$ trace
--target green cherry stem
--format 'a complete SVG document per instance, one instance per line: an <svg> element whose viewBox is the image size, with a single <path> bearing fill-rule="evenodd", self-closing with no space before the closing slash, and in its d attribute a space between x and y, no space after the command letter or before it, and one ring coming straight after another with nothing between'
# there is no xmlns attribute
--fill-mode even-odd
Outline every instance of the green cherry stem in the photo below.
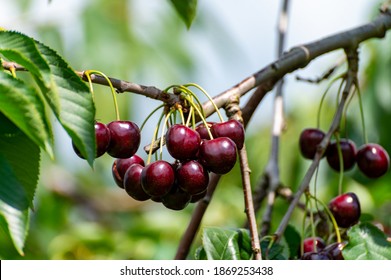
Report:
<svg viewBox="0 0 391 280"><path fill-rule="evenodd" d="M317 128L321 127L320 126L320 117L323 104L327 94L331 87L334 83L335 82L339 79L343 78L345 74L341 74L343 75L340 75L331 80L326 88L326 89L321 98L317 115Z"/></svg>
<svg viewBox="0 0 391 280"><path fill-rule="evenodd" d="M97 74L102 76L107 82L108 83L111 90L112 95L115 109L116 119L116 120L120 120L119 108L118 107L117 98L115 89L112 84L110 79L102 72L97 70L88 70L84 73L87 74L87 77L92 74ZM88 78L89 81L92 79Z"/></svg>
<svg viewBox="0 0 391 280"><path fill-rule="evenodd" d="M90 92L92 96L93 101L95 102L95 95L92 81L90 76L90 72L88 70L84 72L84 74L87 78L89 86Z"/></svg>
<svg viewBox="0 0 391 280"><path fill-rule="evenodd" d="M183 85L186 87L192 86L200 90L209 100L212 104L215 110L218 115L221 122L224 122L224 120L217 106L214 102L210 95L200 86L198 84L192 83L191 83Z"/></svg>
<svg viewBox="0 0 391 280"><path fill-rule="evenodd" d="M151 143L152 146L154 146L155 141L156 141L160 125L162 120L165 115L163 112L160 116L160 117L154 131ZM151 161L152 153L153 149L150 149L148 154L147 163L148 165Z"/></svg>
<svg viewBox="0 0 391 280"><path fill-rule="evenodd" d="M359 104L361 119L363 132L364 142L367 143L368 143L368 140L366 130L364 114L363 106L362 101L361 92L357 81L353 84L355 84L355 93L357 90L357 95L359 100Z"/></svg>
<svg viewBox="0 0 391 280"><path fill-rule="evenodd" d="M213 139L213 137L208 125L207 121L206 120L199 109L193 101L188 96L184 95L184 98L190 103L191 107L195 109L199 115L207 130L209 135L210 139Z"/></svg>
<svg viewBox="0 0 391 280"><path fill-rule="evenodd" d="M327 205L326 205L320 200L319 200L315 197L313 197L314 199L322 205L324 210L325 210L331 221L334 228L338 244L339 243L343 242L342 241L338 225L333 215Z"/></svg>
<svg viewBox="0 0 391 280"><path fill-rule="evenodd" d="M163 150L165 130L167 126L169 120L172 113L177 109L173 108L167 114L164 120L163 124L162 133L160 139L160 159L162 159ZM179 107L180 112L182 112L182 111Z"/></svg>
<svg viewBox="0 0 391 280"><path fill-rule="evenodd" d="M342 194L342 190L344 171L344 166L343 157L341 149L339 133L337 132L336 131L335 136L337 143L337 149L340 166L339 173L339 181L338 188L339 194Z"/></svg>
<svg viewBox="0 0 391 280"><path fill-rule="evenodd" d="M166 105L162 104L160 105L153 110L145 119L140 127L140 131L142 131L144 127L147 122L152 116L155 113L160 109Z"/></svg>

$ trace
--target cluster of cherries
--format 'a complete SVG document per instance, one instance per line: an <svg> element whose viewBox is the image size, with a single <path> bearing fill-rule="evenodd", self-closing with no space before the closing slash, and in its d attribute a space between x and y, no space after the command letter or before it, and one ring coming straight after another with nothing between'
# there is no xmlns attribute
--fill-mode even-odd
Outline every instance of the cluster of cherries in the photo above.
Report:
<svg viewBox="0 0 391 280"><path fill-rule="evenodd" d="M347 171L353 168L356 163L360 171L369 178L378 178L384 175L388 170L390 161L388 153L381 145L374 143L368 143L363 145L357 149L355 143L350 139L343 138L338 141L334 140L330 142L324 154L330 167L336 171L340 171L339 148L342 156L343 171ZM299 140L300 151L304 158L312 160L317 152L317 148L325 136L324 132L315 128L307 128L302 131Z"/></svg>
<svg viewBox="0 0 391 280"><path fill-rule="evenodd" d="M374 143L368 143L363 145L357 149L355 143L350 139L343 138L338 141L333 139L327 147L323 155L327 160L329 166L336 171L346 171L350 170L357 164L358 168L363 174L369 178L378 178L384 175L388 171L390 159L388 153L381 145ZM358 223L361 213L360 203L356 194L352 192L348 192L340 195L332 199L328 205L328 209L333 216L338 227L341 228L348 228L357 223ZM303 253L300 259L307 260L324 260L343 259L342 250L345 244L340 242L333 243L327 246L322 238L315 236L303 240ZM302 156L307 159L314 159L316 153L319 145L325 136L324 132L315 128L307 128L302 131L299 140L299 145Z"/></svg>
<svg viewBox="0 0 391 280"><path fill-rule="evenodd" d="M361 208L359 200L356 194L351 192L348 192L335 197L328 203L328 209L333 216L338 227L343 228L348 228L357 223L361 215ZM332 243L327 246L325 241L320 237L317 236L304 239L303 244L303 254L301 255L301 259L306 260L343 260L342 251L345 244L342 242L336 242Z"/></svg>
<svg viewBox="0 0 391 280"><path fill-rule="evenodd" d="M209 172L220 174L226 174L233 168L237 160L237 151L243 147L245 135L243 125L234 119L219 123L202 123L194 129L182 124L175 124L170 126L165 135L165 142L167 150L175 161L171 163L161 159L145 164L144 160L136 154L140 143L140 131L137 125L130 121L114 121L106 125L96 121L95 127L97 152L96 158L107 152L111 156L116 158L112 166L112 174L117 185L125 190L127 194L136 200L141 201L151 200L156 202L160 202L169 209L178 210L184 209L189 203L198 201L205 196L209 182ZM82 157L74 144L75 153Z"/></svg>

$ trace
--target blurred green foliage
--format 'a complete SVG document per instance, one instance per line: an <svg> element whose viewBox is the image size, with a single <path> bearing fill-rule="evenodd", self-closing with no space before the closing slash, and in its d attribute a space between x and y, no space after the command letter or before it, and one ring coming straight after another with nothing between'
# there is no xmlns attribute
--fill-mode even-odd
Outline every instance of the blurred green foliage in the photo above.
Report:
<svg viewBox="0 0 391 280"><path fill-rule="evenodd" d="M25 256L20 256L13 247L7 235L0 231L0 258L5 259L172 259L195 206L191 205L179 212L168 210L161 205L151 202L139 203L126 196L124 191L116 187L111 177L111 166L113 159L106 155L96 161L92 171L85 162L72 153L69 139L62 139L63 133L57 130L56 140L57 156L55 161L43 157L41 176L31 217L30 231L25 248ZM81 8L79 22L69 31L78 33L71 45L63 31L55 25L43 24L37 27L38 39L55 49L77 70L97 69L110 76L162 88L173 83L193 81L197 66L191 45L186 42L186 29L169 6L151 10L156 14L138 14L132 1L111 1L97 0L88 2ZM391 132L388 127L391 116L391 43L389 36L382 40L372 41L364 44L362 53L369 53L368 63L360 71L366 126L369 140L380 143L391 153ZM311 92L286 91L287 99L297 96L314 99L314 103L294 102L295 106L289 105L286 117L287 127L281 139L280 169L283 183L295 190L299 184L310 163L300 157L297 139L302 129L316 124L319 101L328 81L309 87ZM242 227L245 221L238 163L232 172L223 176L201 226ZM378 180L367 180L355 169L345 174L343 190L356 192L361 200L363 212L386 227L391 228L391 173ZM258 125L257 120L252 120L246 142L253 186L258 184L269 156L270 140L270 126ZM130 94L119 94L120 111L123 118L142 120L154 107L155 101L137 98ZM338 174L327 167L327 163L322 160L316 185L318 198L326 202L338 193ZM106 123L114 118L114 110L108 88L96 86L97 118ZM362 129L358 105L356 97L351 103L347 115L348 135L359 146L363 144ZM321 127L326 131L335 109L336 90L332 89L322 110ZM277 227L288 206L284 200L277 199L272 227ZM291 223L300 230L303 211L297 210ZM30 10L31 1L18 1L20 12ZM200 13L192 28L202 28L205 21ZM190 258L194 258L194 252L202 240L198 234ZM143 25L137 24L140 20L153 22L149 28L142 29ZM314 189L314 181L310 187Z"/></svg>

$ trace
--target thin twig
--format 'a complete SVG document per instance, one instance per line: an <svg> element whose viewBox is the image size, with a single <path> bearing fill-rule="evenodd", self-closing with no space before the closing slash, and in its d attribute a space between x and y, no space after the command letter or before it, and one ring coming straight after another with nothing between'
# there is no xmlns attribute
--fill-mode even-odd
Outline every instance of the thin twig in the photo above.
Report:
<svg viewBox="0 0 391 280"><path fill-rule="evenodd" d="M276 195L276 191L280 183L279 159L280 139L284 125L284 108L283 91L284 79L282 78L277 82L276 91L274 102L274 109L272 130L271 149L270 157L265 170L265 176L267 176L269 185L267 186L267 205L263 216L262 223L261 236L264 236L268 234L270 228L274 203ZM279 35L278 40L278 57L281 57L285 48L285 44L288 25L289 17L289 0L283 0L282 7L279 18L278 31Z"/></svg>

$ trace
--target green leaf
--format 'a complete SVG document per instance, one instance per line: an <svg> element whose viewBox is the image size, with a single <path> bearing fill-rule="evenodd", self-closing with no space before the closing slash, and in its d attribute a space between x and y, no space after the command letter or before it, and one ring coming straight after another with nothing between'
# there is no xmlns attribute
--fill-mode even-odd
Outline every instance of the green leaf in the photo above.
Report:
<svg viewBox="0 0 391 280"><path fill-rule="evenodd" d="M19 253L23 255L23 248L29 225L29 207L31 207L34 196L39 175L40 151L39 147L28 137L21 132L11 135L0 135L0 215L3 216L6 223L2 223L2 228L6 227L15 246Z"/></svg>
<svg viewBox="0 0 391 280"><path fill-rule="evenodd" d="M272 245L269 240L263 240L262 242L261 240L261 245L262 259L267 260L286 260L288 257L288 251L286 250L286 246L282 245L283 244L273 242Z"/></svg>
<svg viewBox="0 0 391 280"><path fill-rule="evenodd" d="M19 64L24 67L39 81L41 85L47 88L51 87L52 83L49 66L38 50L36 45L33 39L21 33L16 32L12 31L0 31L0 54L4 55L8 59ZM58 104L57 100L52 100L53 103Z"/></svg>
<svg viewBox="0 0 391 280"><path fill-rule="evenodd" d="M252 259L253 251L252 252L251 239L250 234L248 229L238 228L240 229L237 229L238 236L237 240L240 253L240 259L243 260L248 260Z"/></svg>
<svg viewBox="0 0 391 280"><path fill-rule="evenodd" d="M48 47L21 33L6 31L0 31L0 54L26 68L33 76L50 107L79 150L92 167L95 156L95 132L94 127L95 109L92 97L87 86L58 54Z"/></svg>
<svg viewBox="0 0 391 280"><path fill-rule="evenodd" d="M62 58L53 50L39 42L36 42L38 49L49 65L54 83L52 89L42 93L50 100L59 97L59 107L51 107L59 121L80 151L92 167L96 152L95 143L95 131L94 127L95 121L95 108L91 94L87 85L82 81Z"/></svg>
<svg viewBox="0 0 391 280"><path fill-rule="evenodd" d="M289 224L284 232L284 239L289 249L289 259L293 259L297 258L300 251L301 238L300 233L292 226L290 225Z"/></svg>
<svg viewBox="0 0 391 280"><path fill-rule="evenodd" d="M189 0L185 1L181 0L170 0L180 18L183 20L187 27L189 29L195 17L197 9L197 0Z"/></svg>
<svg viewBox="0 0 391 280"><path fill-rule="evenodd" d="M208 260L236 260L240 259L240 251L238 245L238 232L235 230L219 228L215 227L204 228L202 239L203 247L205 251Z"/></svg>
<svg viewBox="0 0 391 280"><path fill-rule="evenodd" d="M391 260L391 243L387 239L386 235L379 229L375 226L369 223L361 223L354 226L349 230L347 234L349 239L348 243L345 247L342 252L344 258L348 260Z"/></svg>
<svg viewBox="0 0 391 280"><path fill-rule="evenodd" d="M27 85L22 81L11 76L0 70L0 112L2 113L17 126L39 146L49 153L49 155L53 157L53 137L49 119L47 118L44 101L35 89ZM0 119L2 126L7 124L3 115Z"/></svg>
<svg viewBox="0 0 391 280"><path fill-rule="evenodd" d="M207 256L205 251L203 247L201 246L197 248L195 252L195 259L198 260L207 260Z"/></svg>

